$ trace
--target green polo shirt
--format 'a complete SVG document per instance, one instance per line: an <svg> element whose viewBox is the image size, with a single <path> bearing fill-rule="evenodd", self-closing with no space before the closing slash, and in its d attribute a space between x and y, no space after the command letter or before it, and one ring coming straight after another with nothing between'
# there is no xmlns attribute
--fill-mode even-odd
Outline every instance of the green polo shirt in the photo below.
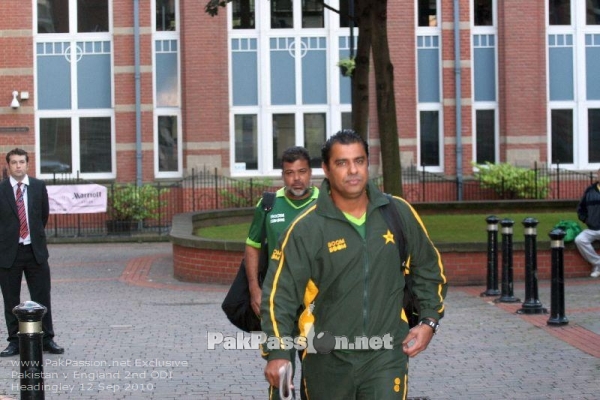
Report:
<svg viewBox="0 0 600 400"><path fill-rule="evenodd" d="M288 226L291 222L307 205L311 203L318 197L319 191L318 187L311 187L312 193L308 198L300 200L291 200L285 196L285 188L279 189L276 193L276 198L272 210L268 213L265 225L263 223L265 211L262 207L262 197L255 208L254 217L249 230L249 234L246 240L246 244L260 250L261 246L261 237L263 237L265 226L267 230L266 233L269 254L271 254L277 243L279 236Z"/></svg>

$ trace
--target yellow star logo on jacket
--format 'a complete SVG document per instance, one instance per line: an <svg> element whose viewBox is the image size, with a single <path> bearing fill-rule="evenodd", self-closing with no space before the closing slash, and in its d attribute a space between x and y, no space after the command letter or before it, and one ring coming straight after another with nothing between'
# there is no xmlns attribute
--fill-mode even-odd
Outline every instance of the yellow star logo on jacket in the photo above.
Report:
<svg viewBox="0 0 600 400"><path fill-rule="evenodd" d="M383 235L382 235L385 240L385 244L391 243L395 244L394 237L394 235L389 231L391 230L387 230L387 233Z"/></svg>

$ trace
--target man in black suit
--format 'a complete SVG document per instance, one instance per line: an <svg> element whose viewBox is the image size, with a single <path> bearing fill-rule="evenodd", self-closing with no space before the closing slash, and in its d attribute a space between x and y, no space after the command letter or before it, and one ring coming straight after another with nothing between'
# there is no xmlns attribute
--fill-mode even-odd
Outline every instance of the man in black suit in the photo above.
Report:
<svg viewBox="0 0 600 400"><path fill-rule="evenodd" d="M21 281L24 274L32 300L46 307L47 311L42 320L44 350L54 354L63 354L65 350L53 341L54 333L52 323L50 290L51 286L48 259L49 255L46 241L45 228L49 215L49 206L47 190L44 182L28 176L28 153L22 149L16 148L7 153L6 158L10 177L0 182L0 285L4 301L4 312L7 326L9 346L0 353L0 357L7 357L19 354L18 330L19 326L18 320L12 312L13 308L20 304Z"/></svg>

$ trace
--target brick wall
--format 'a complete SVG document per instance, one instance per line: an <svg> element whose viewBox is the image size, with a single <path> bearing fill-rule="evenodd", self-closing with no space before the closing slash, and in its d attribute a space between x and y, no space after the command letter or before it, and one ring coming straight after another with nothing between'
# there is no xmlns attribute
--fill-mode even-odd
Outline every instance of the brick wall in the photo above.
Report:
<svg viewBox="0 0 600 400"><path fill-rule="evenodd" d="M188 282L230 284L238 270L243 253L238 251L231 252L219 250L190 248L174 244L173 249L174 274L177 279ZM456 286L473 285L487 285L487 251L475 252L441 251L447 279L450 285ZM564 279L583 277L587 277L591 269L581 257L573 245L568 245L564 250ZM551 250L537 248L537 275L539 280L551 280ZM513 251L513 277L515 282L525 281L525 265L524 254L523 250ZM498 254L498 288L501 289L502 275L502 256Z"/></svg>
<svg viewBox="0 0 600 400"><path fill-rule="evenodd" d="M547 151L546 14L547 2L537 1L507 0L497 3L498 23L498 88L500 140L500 160L522 164L534 161L547 162ZM180 1L180 38L181 70L183 154L183 168L188 171L205 165L216 166L225 174L229 174L230 160L229 97L227 29L227 10L222 8L217 17L210 17L204 11L205 1ZM35 155L37 145L34 118L34 65L32 1L2 0L0 4L0 11L5 17L0 30L0 127L28 127L29 131L22 133L0 133L0 149L3 153L18 144ZM116 144L117 182L132 182L136 176L135 139L135 112L133 3L126 0L112 0L112 16L114 31L115 131ZM388 4L388 21L389 43L395 74L396 105L402 160L417 162L418 145L416 100L417 96L415 45L415 0L398 0ZM440 4L440 21L442 32L442 84L444 148L444 174L451 176L456 174L455 72L454 67L454 1L442 0ZM153 158L153 143L152 30L150 2L140 2L140 16L143 159L143 181L154 181ZM470 10L473 1L460 0L460 31L462 86L462 166L464 175L471 175L472 145L472 75ZM369 102L371 111L370 136L373 145L371 163L376 168L379 164L379 149L374 80L371 79L372 90ZM23 101L19 111L9 108L12 89L30 92L30 100Z"/></svg>

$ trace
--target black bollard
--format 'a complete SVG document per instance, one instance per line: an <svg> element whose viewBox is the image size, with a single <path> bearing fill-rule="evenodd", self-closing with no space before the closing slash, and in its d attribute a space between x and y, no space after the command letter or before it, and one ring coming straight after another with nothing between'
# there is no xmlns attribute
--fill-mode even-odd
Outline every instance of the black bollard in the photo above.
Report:
<svg viewBox="0 0 600 400"><path fill-rule="evenodd" d="M498 233L498 226L499 218L493 215L486 218L488 235L487 266L487 290L481 294L482 297L487 296L497 296L501 294L498 288L498 243L497 239Z"/></svg>
<svg viewBox="0 0 600 400"><path fill-rule="evenodd" d="M514 221L506 218L500 222L502 228L501 232L502 234L502 279L501 298L494 300L497 302L504 302L511 303L520 301L521 300L513 296L513 290L513 246L512 242Z"/></svg>
<svg viewBox="0 0 600 400"><path fill-rule="evenodd" d="M554 229L549 234L551 241L551 269L551 304L550 317L547 322L548 325L564 325L568 324L568 320L565 314L564 278L564 239L566 232L561 229Z"/></svg>
<svg viewBox="0 0 600 400"><path fill-rule="evenodd" d="M13 313L19 321L19 329L20 367L20 384L21 400L43 400L45 397L44 391L43 352L43 341L42 318L47 311L46 307L32 301L26 301L13 308Z"/></svg>
<svg viewBox="0 0 600 400"><path fill-rule="evenodd" d="M536 240L537 232L536 228L538 221L533 218L526 218L521 222L524 226L525 246L525 300L522 305L522 308L516 313L529 314L538 314L547 313L547 309L544 309L539 299L537 273L537 259Z"/></svg>

